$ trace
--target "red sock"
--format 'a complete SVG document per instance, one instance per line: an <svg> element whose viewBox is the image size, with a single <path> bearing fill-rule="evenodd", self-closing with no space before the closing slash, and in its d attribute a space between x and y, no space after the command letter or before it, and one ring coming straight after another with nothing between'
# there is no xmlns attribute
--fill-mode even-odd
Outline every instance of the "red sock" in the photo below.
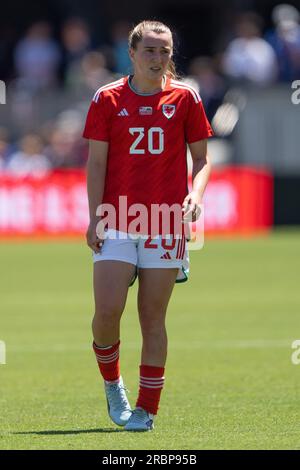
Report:
<svg viewBox="0 0 300 470"><path fill-rule="evenodd" d="M140 365L140 380L139 395L137 401L136 406L142 408L148 412L152 414L156 415L159 408L160 397L164 382L164 367L151 366L145 365Z"/></svg>
<svg viewBox="0 0 300 470"><path fill-rule="evenodd" d="M120 375L119 353L119 349L120 341L114 345L104 348L98 347L93 341L93 347L96 357L100 372L106 381L115 381L119 379Z"/></svg>

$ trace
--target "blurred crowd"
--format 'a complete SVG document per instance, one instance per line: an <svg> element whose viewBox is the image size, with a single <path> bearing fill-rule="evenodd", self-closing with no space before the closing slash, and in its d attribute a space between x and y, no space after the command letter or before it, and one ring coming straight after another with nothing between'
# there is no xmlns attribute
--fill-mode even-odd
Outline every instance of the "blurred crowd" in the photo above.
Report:
<svg viewBox="0 0 300 470"><path fill-rule="evenodd" d="M8 98L11 104L12 122L17 123L18 132L12 131L0 113L0 169L19 175L44 174L54 168L81 167L85 165L87 154L87 145L81 138L82 128L88 104L95 90L105 84L131 72L131 66L127 50L128 33L132 25L126 20L117 22L111 29L110 44L94 45L90 28L84 20L77 18L70 18L62 27L59 41L54 38L51 24L43 21L31 25L25 34L15 45L12 52L13 72L6 80ZM273 28L265 30L262 18L254 12L243 13L238 16L227 42L222 45L214 56L199 56L191 59L185 71L184 79L199 88L209 119L213 119L231 89L238 87L269 87L281 82L290 82L300 78L300 15L297 9L291 5L283 4L275 7L272 12ZM41 118L42 113L37 112L32 103L37 102L41 103L49 96L47 107L52 108L52 115ZM59 107L58 102L62 93L67 94L71 97L67 106ZM5 50L5 44L0 43L0 51Z"/></svg>

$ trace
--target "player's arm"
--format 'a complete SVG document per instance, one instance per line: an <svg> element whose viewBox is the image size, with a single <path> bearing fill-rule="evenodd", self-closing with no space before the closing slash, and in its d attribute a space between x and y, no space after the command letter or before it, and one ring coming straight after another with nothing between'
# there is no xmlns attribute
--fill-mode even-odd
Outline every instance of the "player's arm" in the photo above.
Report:
<svg viewBox="0 0 300 470"><path fill-rule="evenodd" d="M211 165L209 157L207 153L207 139L203 139L189 144L193 164L192 167L192 182L193 180L192 190L186 197L183 204L183 208L186 220L191 220L195 221L200 215L200 211L198 206L202 203L204 192L208 182L211 171Z"/></svg>
<svg viewBox="0 0 300 470"><path fill-rule="evenodd" d="M96 228L100 218L96 213L98 207L102 201L104 190L106 170L108 149L108 142L92 140L89 140L89 154L87 164L87 187L89 206L90 221L86 236L88 246L98 253L102 250L99 247L99 240L96 234Z"/></svg>

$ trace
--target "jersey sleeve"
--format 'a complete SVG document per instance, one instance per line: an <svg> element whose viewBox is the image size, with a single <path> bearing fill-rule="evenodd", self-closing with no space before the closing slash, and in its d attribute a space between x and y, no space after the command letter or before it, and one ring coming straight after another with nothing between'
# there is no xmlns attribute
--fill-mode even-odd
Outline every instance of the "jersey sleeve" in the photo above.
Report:
<svg viewBox="0 0 300 470"><path fill-rule="evenodd" d="M192 143L201 140L206 139L213 136L213 131L208 120L201 100L198 94L194 95L189 92L188 103L188 107L186 119L185 124L185 138L187 143Z"/></svg>
<svg viewBox="0 0 300 470"><path fill-rule="evenodd" d="M105 99L103 94L99 94L98 101L92 100L87 116L85 126L83 133L83 138L104 141L109 141L109 129Z"/></svg>

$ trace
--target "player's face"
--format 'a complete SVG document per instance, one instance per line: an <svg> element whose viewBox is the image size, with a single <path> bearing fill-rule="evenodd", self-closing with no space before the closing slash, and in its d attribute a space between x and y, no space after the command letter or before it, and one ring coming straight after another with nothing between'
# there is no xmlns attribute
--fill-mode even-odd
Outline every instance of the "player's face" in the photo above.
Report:
<svg viewBox="0 0 300 470"><path fill-rule="evenodd" d="M134 67L134 74L150 81L156 81L161 80L167 69L170 60L172 56L172 36L168 33L158 34L154 32L144 32L142 40L137 43L136 49L131 49L130 54Z"/></svg>

